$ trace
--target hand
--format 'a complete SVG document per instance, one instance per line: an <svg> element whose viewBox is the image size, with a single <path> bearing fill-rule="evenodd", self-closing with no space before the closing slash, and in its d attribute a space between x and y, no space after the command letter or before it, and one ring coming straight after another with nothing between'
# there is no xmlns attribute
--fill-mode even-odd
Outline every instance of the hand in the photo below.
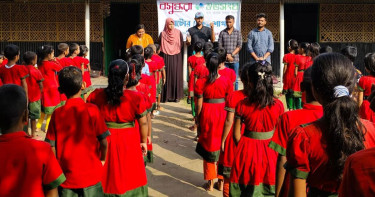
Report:
<svg viewBox="0 0 375 197"><path fill-rule="evenodd" d="M149 136L147 138L147 143L150 144L152 143L152 138L153 137Z"/></svg>
<svg viewBox="0 0 375 197"><path fill-rule="evenodd" d="M165 85L166 81L165 77L163 80L163 87Z"/></svg>
<svg viewBox="0 0 375 197"><path fill-rule="evenodd" d="M140 143L140 145L142 152L143 156L146 156L147 154L147 144L145 143Z"/></svg>
<svg viewBox="0 0 375 197"><path fill-rule="evenodd" d="M298 71L295 71L295 76L299 75L298 74Z"/></svg>
<svg viewBox="0 0 375 197"><path fill-rule="evenodd" d="M264 60L264 57L259 57L258 59L261 61L262 60Z"/></svg>
<svg viewBox="0 0 375 197"><path fill-rule="evenodd" d="M105 161L101 161L102 165L104 166L105 165Z"/></svg>
<svg viewBox="0 0 375 197"><path fill-rule="evenodd" d="M222 142L221 147L221 151L224 152L225 148L225 142Z"/></svg>
<svg viewBox="0 0 375 197"><path fill-rule="evenodd" d="M186 38L186 42L191 43L191 36L187 36Z"/></svg>
<svg viewBox="0 0 375 197"><path fill-rule="evenodd" d="M233 62L234 60L233 56L230 55L228 59L229 62Z"/></svg>
<svg viewBox="0 0 375 197"><path fill-rule="evenodd" d="M210 22L210 25L211 29L214 29L214 22Z"/></svg>

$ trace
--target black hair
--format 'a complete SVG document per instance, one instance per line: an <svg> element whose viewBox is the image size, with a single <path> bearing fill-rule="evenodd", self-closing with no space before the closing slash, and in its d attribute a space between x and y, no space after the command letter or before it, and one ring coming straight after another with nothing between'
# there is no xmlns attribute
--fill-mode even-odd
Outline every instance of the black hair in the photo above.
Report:
<svg viewBox="0 0 375 197"><path fill-rule="evenodd" d="M204 47L203 51L204 49L204 55L205 59L213 50L213 46L214 47L213 43L209 42L205 42Z"/></svg>
<svg viewBox="0 0 375 197"><path fill-rule="evenodd" d="M134 59L141 63L143 68L145 65L145 60L143 56L139 54L137 54L133 56L132 55L131 60Z"/></svg>
<svg viewBox="0 0 375 197"><path fill-rule="evenodd" d="M143 47L139 45L135 45L131 47L130 50L130 56L134 56L134 55L138 54L142 55L143 51Z"/></svg>
<svg viewBox="0 0 375 197"><path fill-rule="evenodd" d="M40 47L39 47L37 51L37 54L38 60L37 62L38 66L43 64L42 63L43 59L47 57L50 54L54 52L54 50L52 46L50 45L45 45Z"/></svg>
<svg viewBox="0 0 375 197"><path fill-rule="evenodd" d="M271 64L266 61L262 60L264 61L258 61L248 66L248 79L247 84L248 82L248 87L253 87L252 89L247 92L248 96L250 102L256 104L258 107L263 108L273 105L275 101L274 100L274 93L272 75L272 68Z"/></svg>
<svg viewBox="0 0 375 197"><path fill-rule="evenodd" d="M194 47L194 51L197 53L201 52L203 50L203 46L202 42L197 41L196 43L195 41Z"/></svg>
<svg viewBox="0 0 375 197"><path fill-rule="evenodd" d="M207 83L213 83L216 79L218 76L219 57L219 54L212 52L207 56L206 61L206 66L209 72Z"/></svg>
<svg viewBox="0 0 375 197"><path fill-rule="evenodd" d="M156 48L156 52L159 51L161 46L158 44L154 44Z"/></svg>
<svg viewBox="0 0 375 197"><path fill-rule="evenodd" d="M141 77L142 63L135 59L133 59L128 63L129 67L129 80L126 85L127 88L137 85Z"/></svg>
<svg viewBox="0 0 375 197"><path fill-rule="evenodd" d="M78 56L83 57L89 50L87 46L85 45L81 45L79 46L80 50L80 54L79 52Z"/></svg>
<svg viewBox="0 0 375 197"><path fill-rule="evenodd" d="M77 43L73 43L69 45L69 55L67 56L72 56L75 51L79 49L79 45Z"/></svg>
<svg viewBox="0 0 375 197"><path fill-rule="evenodd" d="M325 46L321 47L320 52L319 50L320 54L326 53L330 53L334 51L333 50L332 47L331 47L327 45L328 46Z"/></svg>
<svg viewBox="0 0 375 197"><path fill-rule="evenodd" d="M256 15L256 19L262 18L266 18L264 19L267 20L267 15L264 13L260 13Z"/></svg>
<svg viewBox="0 0 375 197"><path fill-rule="evenodd" d="M66 43L59 43L57 49L57 54L58 56L62 54L68 49L69 49L69 45Z"/></svg>
<svg viewBox="0 0 375 197"><path fill-rule="evenodd" d="M319 44L315 42L316 43L312 43L308 46L307 55L309 55L313 59L321 53L319 53L320 49L320 45Z"/></svg>
<svg viewBox="0 0 375 197"><path fill-rule="evenodd" d="M4 50L4 56L9 60L14 60L16 56L20 54L20 50L18 46L13 44L10 44L6 46Z"/></svg>
<svg viewBox="0 0 375 197"><path fill-rule="evenodd" d="M225 19L226 20L234 19L233 20L235 19L233 15L227 15Z"/></svg>
<svg viewBox="0 0 375 197"><path fill-rule="evenodd" d="M303 43L300 43L298 47L302 49L303 49L307 56L308 51L308 48L310 44L306 42L301 42Z"/></svg>
<svg viewBox="0 0 375 197"><path fill-rule="evenodd" d="M81 90L82 86L82 74L81 70L74 66L69 66L64 68L58 73L59 89L60 93L64 94L69 98L73 96L79 92Z"/></svg>
<svg viewBox="0 0 375 197"><path fill-rule="evenodd" d="M215 48L214 52L216 52L219 56L219 64L220 64L226 61L226 57L227 53L226 49L222 47L219 47Z"/></svg>
<svg viewBox="0 0 375 197"><path fill-rule="evenodd" d="M144 24L138 24L135 29L135 33L136 32L141 29L144 29L145 31L145 27Z"/></svg>
<svg viewBox="0 0 375 197"><path fill-rule="evenodd" d="M294 54L298 54L298 42L296 40L292 39L291 38L288 42L288 47L290 47L294 52Z"/></svg>
<svg viewBox="0 0 375 197"><path fill-rule="evenodd" d="M328 155L330 167L339 181L341 178L345 161L348 156L360 150L364 149L364 135L365 129L362 124L359 117L359 108L357 103L349 96L353 91L355 84L355 70L349 59L342 55L337 53L327 53L319 56L315 59L312 68L312 82L314 90L318 97L319 101L323 107L324 114L321 120L323 124L322 131L322 139L326 145L326 151ZM334 95L334 88L339 85L344 86L348 89L349 95L336 98Z"/></svg>
<svg viewBox="0 0 375 197"><path fill-rule="evenodd" d="M129 67L127 63L124 60L120 59L116 59L111 62L109 66L108 79L108 85L106 89L105 87L106 98L107 96L107 102L111 105L119 105L121 101L121 97L123 96L124 81L125 77L129 72Z"/></svg>
<svg viewBox="0 0 375 197"><path fill-rule="evenodd" d="M310 67L304 71L303 77L303 81L301 83L301 91L306 92L306 102L309 103L313 101L316 101L312 92L312 83L311 74L312 68Z"/></svg>
<svg viewBox="0 0 375 197"><path fill-rule="evenodd" d="M146 47L144 50L144 57L146 60L151 58L154 52L152 48L150 47Z"/></svg>
<svg viewBox="0 0 375 197"><path fill-rule="evenodd" d="M247 90L248 84L247 85L248 80L248 76L249 76L248 72L248 68L250 65L251 64L246 64L244 65L243 65L240 71L240 78L244 86L244 90L248 91Z"/></svg>
<svg viewBox="0 0 375 197"><path fill-rule="evenodd" d="M370 75L375 76L375 53L368 53L365 55L364 62L365 68L368 70Z"/></svg>
<svg viewBox="0 0 375 197"><path fill-rule="evenodd" d="M22 87L17 85L11 84L7 84L0 87L0 128L2 133L5 134L5 132L13 127L17 125L17 124L24 114L26 109L27 109L27 97L25 92Z"/></svg>
<svg viewBox="0 0 375 197"><path fill-rule="evenodd" d="M23 60L26 66L27 65L31 65L32 64L32 60L33 62L37 56L37 54L31 51L28 51L24 53L23 56Z"/></svg>
<svg viewBox="0 0 375 197"><path fill-rule="evenodd" d="M151 47L153 50L155 54L157 51L155 44L150 44L146 47Z"/></svg>
<svg viewBox="0 0 375 197"><path fill-rule="evenodd" d="M347 46L345 47L341 50L341 54L345 56L351 60L353 62L354 62L357 56L357 47L353 46Z"/></svg>

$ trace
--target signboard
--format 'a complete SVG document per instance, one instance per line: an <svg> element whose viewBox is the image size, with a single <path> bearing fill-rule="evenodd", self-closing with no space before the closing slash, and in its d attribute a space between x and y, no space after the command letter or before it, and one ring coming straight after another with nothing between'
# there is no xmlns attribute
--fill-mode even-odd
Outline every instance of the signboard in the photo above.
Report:
<svg viewBox="0 0 375 197"><path fill-rule="evenodd" d="M170 17L175 20L175 28L179 29L182 33L184 37L184 40L186 40L186 34L189 28L197 25L194 19L197 12L202 12L204 15L204 21L203 25L210 27L210 23L213 22L214 24L215 37L217 41L220 32L226 28L225 16L229 15L233 15L235 18L235 22L234 27L239 30L241 26L240 22L241 10L241 0L226 0L214 3L208 1L190 0L157 0L158 14L158 28L159 34L164 28L166 19Z"/></svg>

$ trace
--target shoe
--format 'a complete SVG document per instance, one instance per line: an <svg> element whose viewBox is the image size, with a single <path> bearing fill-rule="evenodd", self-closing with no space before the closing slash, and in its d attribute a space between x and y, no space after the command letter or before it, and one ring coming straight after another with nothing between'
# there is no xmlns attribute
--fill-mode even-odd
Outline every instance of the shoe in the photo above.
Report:
<svg viewBox="0 0 375 197"><path fill-rule="evenodd" d="M191 104L191 98L188 97L187 100L187 104Z"/></svg>

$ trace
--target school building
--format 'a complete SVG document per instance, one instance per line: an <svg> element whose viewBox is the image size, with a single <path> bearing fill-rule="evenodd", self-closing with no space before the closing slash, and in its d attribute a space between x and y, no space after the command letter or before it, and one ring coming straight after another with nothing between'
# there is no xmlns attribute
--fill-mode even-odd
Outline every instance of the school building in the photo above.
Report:
<svg viewBox="0 0 375 197"><path fill-rule="evenodd" d="M158 31L157 9L156 0L51 0L47 1L35 0L2 0L0 4L0 51L10 42L19 45L22 52L29 50L34 50L42 44L51 44L55 46L61 42L76 42L80 44L89 44L90 52L91 69L104 71L110 61L124 56L126 40L134 31L135 26L140 23L145 24L146 32L152 36L157 41ZM300 42L319 42L322 46L329 45L336 51L347 45L358 46L359 54L355 63L363 72L363 58L366 52L375 51L375 4L373 0L248 0L242 0L241 9L241 27L244 43L241 53L241 65L250 57L246 50L247 35L251 29L255 27L255 14L262 12L268 14L267 28L273 32L275 43L275 50L272 56L272 64L276 75L280 76L280 59L286 50L287 41L292 38Z"/></svg>

